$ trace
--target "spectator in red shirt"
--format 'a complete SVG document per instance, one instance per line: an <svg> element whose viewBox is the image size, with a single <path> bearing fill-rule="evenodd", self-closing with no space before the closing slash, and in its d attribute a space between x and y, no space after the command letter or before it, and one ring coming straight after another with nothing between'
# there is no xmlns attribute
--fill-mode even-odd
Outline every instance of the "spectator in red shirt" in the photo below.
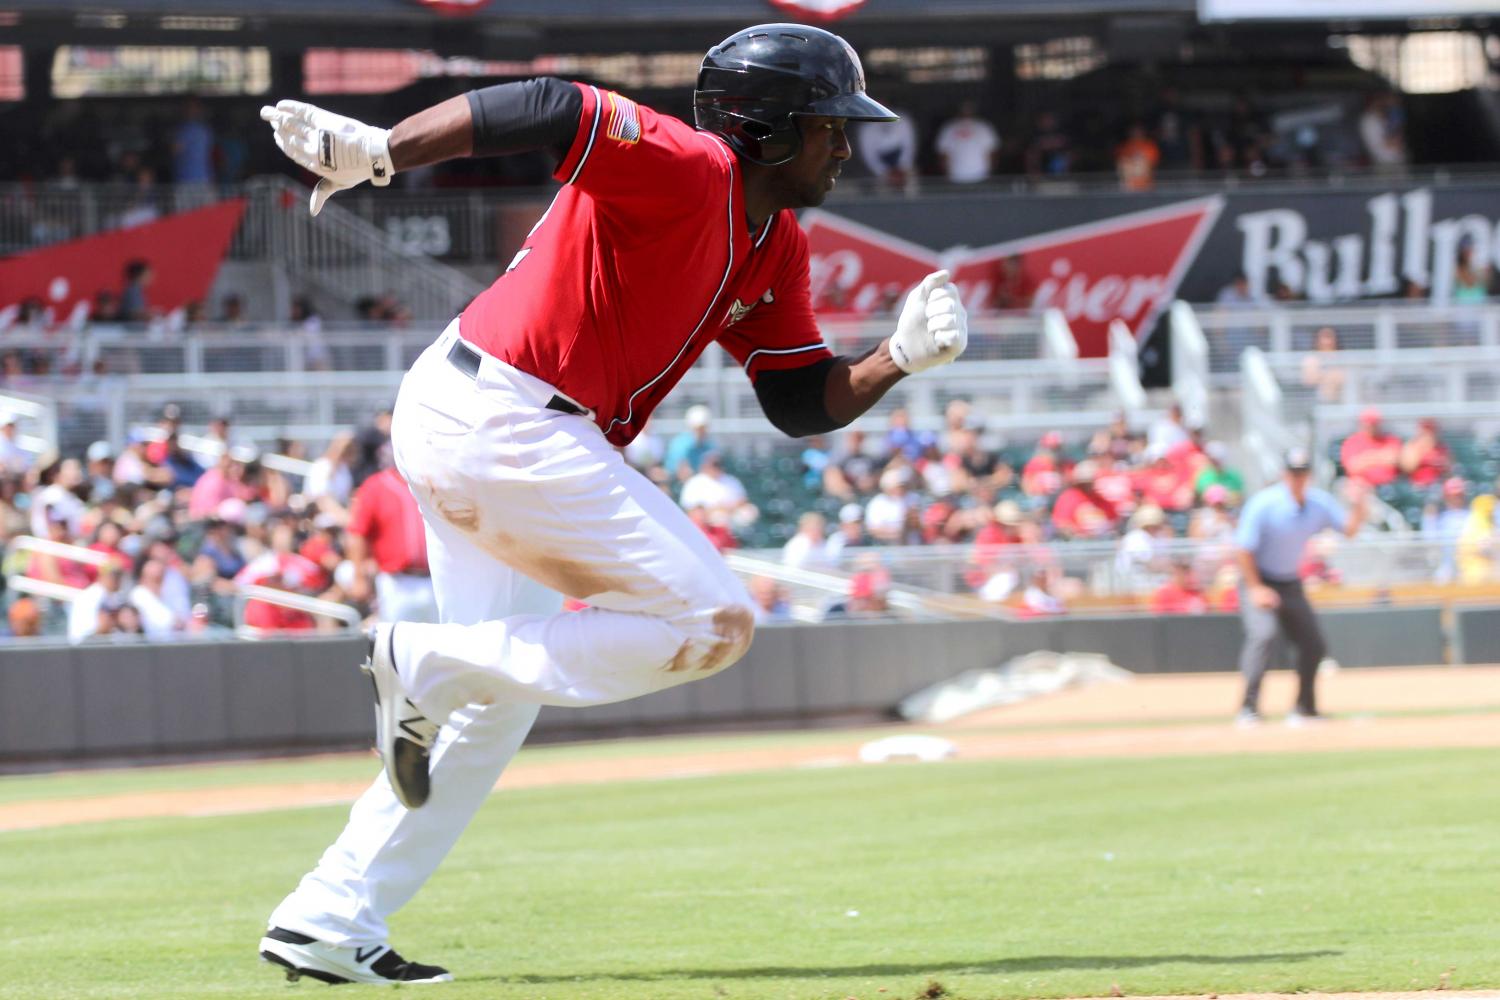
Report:
<svg viewBox="0 0 1500 1000"><path fill-rule="evenodd" d="M1018 503L1012 500L1004 500L992 506L980 506L973 511L976 526L966 579L971 588L978 590L1002 567L1004 549L1020 543L1019 527L1024 520L1024 515Z"/></svg>
<svg viewBox="0 0 1500 1000"><path fill-rule="evenodd" d="M1098 493L1095 483L1097 468L1093 462L1086 460L1078 464L1072 471L1073 484L1059 495L1053 509L1052 518L1054 526L1061 535L1068 538L1097 538L1112 535L1118 525L1119 514L1114 505Z"/></svg>
<svg viewBox="0 0 1500 1000"><path fill-rule="evenodd" d="M391 465L364 480L352 497L344 544L345 552L356 572L350 593L367 600L373 589L380 621L438 621L436 602L428 565L425 530L417 503L398 471Z"/></svg>
<svg viewBox="0 0 1500 1000"><path fill-rule="evenodd" d="M150 463L160 466L166 464L171 446L170 441L180 433L181 423L181 409L176 403L169 403L164 406L158 421L160 436L147 445L146 456Z"/></svg>
<svg viewBox="0 0 1500 1000"><path fill-rule="evenodd" d="M1063 485L1063 464L1059 452L1062 442L1057 432L1048 432L1040 439L1037 451L1023 466L1022 477L1022 490L1026 495L1036 497L1052 496L1059 492Z"/></svg>
<svg viewBox="0 0 1500 1000"><path fill-rule="evenodd" d="M319 565L296 551L296 530L288 523L279 523L271 530L269 550L245 566L234 578L239 585L257 585L313 596L320 594L328 587L330 581ZM309 613L252 599L244 608L244 624L253 628L291 631L310 630L316 627L316 621Z"/></svg>
<svg viewBox="0 0 1500 1000"><path fill-rule="evenodd" d="M1154 614L1162 615L1177 614L1204 614L1208 608L1208 601L1189 562L1179 560L1173 562L1171 578L1154 592L1151 599L1151 609Z"/></svg>
<svg viewBox="0 0 1500 1000"><path fill-rule="evenodd" d="M1168 455L1160 453L1147 468L1141 471L1138 483L1143 503L1154 504L1167 511L1183 511L1192 508L1194 497L1193 483L1194 477L1193 466L1187 462L1174 463Z"/></svg>
<svg viewBox="0 0 1500 1000"><path fill-rule="evenodd" d="M1345 439L1341 447L1340 458L1346 472L1353 479L1371 486L1387 485L1396 479L1401 455L1401 442L1397 436L1382 431L1380 411L1369 407L1361 413L1359 430Z"/></svg>
<svg viewBox="0 0 1500 1000"><path fill-rule="evenodd" d="M1095 479L1095 487L1099 494L1109 501L1121 515L1127 514L1135 508L1135 485L1129 470L1117 462L1110 452L1105 451L1090 457L1097 468Z"/></svg>
<svg viewBox="0 0 1500 1000"><path fill-rule="evenodd" d="M1447 475L1451 464L1450 452L1440 437L1437 422L1432 418L1425 418L1419 421L1417 434L1402 447L1400 455L1400 469L1409 479L1413 485L1424 487L1431 486Z"/></svg>
<svg viewBox="0 0 1500 1000"><path fill-rule="evenodd" d="M712 516L706 507L696 506L686 510L690 519L707 537L716 550L722 553L737 548L739 543L728 526L727 519L721 515Z"/></svg>

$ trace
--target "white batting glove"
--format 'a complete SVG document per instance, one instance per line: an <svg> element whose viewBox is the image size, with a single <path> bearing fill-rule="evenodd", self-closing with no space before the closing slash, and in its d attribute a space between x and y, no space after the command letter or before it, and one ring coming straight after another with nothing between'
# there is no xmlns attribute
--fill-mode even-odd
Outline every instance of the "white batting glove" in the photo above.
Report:
<svg viewBox="0 0 1500 1000"><path fill-rule="evenodd" d="M889 350L895 364L906 373L912 374L951 362L962 354L967 344L967 316L948 270L941 270L928 275L909 293L897 322L896 330L889 342Z"/></svg>
<svg viewBox="0 0 1500 1000"><path fill-rule="evenodd" d="M300 166L318 175L320 179L313 192L310 205L311 214L316 216L331 195L367 180L376 186L387 186L393 173L388 147L390 130L371 126L302 102L282 99L275 107L263 106L260 117L272 125L275 142L286 155Z"/></svg>

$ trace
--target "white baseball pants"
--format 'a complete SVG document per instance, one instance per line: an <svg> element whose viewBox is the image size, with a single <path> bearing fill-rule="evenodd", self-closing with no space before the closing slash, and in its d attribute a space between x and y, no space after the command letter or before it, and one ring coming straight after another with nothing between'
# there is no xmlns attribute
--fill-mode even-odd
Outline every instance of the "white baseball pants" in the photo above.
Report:
<svg viewBox="0 0 1500 1000"><path fill-rule="evenodd" d="M753 616L747 593L707 540L666 494L628 466L590 419L546 409L554 388L486 356L473 379L447 361L459 327L456 320L405 376L391 430L397 463L422 508L441 623L396 626L397 670L413 699L430 718L446 720L432 755L432 796L423 808L409 811L398 803L383 773L355 804L343 833L272 915L269 923L335 944L360 946L385 942L388 918L415 894L440 864L520 746L543 704L588 705L621 700L714 674L740 659L752 638ZM588 602L585 610L561 613L563 593Z"/></svg>
<svg viewBox="0 0 1500 1000"><path fill-rule="evenodd" d="M382 572L374 577L378 616L381 622L409 621L422 622L435 622L442 621L437 612L435 591L430 577L407 574L394 574Z"/></svg>

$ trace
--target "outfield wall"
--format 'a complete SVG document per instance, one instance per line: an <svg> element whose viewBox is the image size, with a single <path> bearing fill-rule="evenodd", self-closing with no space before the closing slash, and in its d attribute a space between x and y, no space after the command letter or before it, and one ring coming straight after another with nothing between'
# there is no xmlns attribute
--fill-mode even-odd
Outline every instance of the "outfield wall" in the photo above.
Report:
<svg viewBox="0 0 1500 1000"><path fill-rule="evenodd" d="M157 645L8 646L0 654L0 761L344 747L367 743L372 729L370 685L354 666L363 654L362 637L252 641L189 641ZM537 729L555 735L607 735L663 727L810 722L824 717L882 714L913 691L971 668L995 666L1016 655L1041 650L1102 653L1137 673L1234 670L1241 636L1239 618L1229 615L1160 617L1075 617L1017 622L865 622L762 626L745 661L719 675L632 701L586 709L544 709ZM1441 609L1433 607L1326 612L1320 615L1334 657L1347 666L1425 665L1445 662L1447 641ZM1500 610L1457 611L1453 646L1459 662L1500 662Z"/></svg>

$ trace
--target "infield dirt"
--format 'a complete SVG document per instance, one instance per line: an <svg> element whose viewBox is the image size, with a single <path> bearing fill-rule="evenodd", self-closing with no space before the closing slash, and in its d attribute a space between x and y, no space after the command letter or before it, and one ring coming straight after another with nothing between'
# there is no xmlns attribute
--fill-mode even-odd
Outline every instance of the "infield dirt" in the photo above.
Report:
<svg viewBox="0 0 1500 1000"><path fill-rule="evenodd" d="M1128 682L1065 691L1015 705L986 710L940 726L891 725L876 735L910 732L938 733L954 742L958 759L1108 757L1500 746L1500 667L1466 667L1345 669L1320 679L1321 704L1335 719L1313 728L1290 729L1273 720L1249 730L1229 724L1241 688L1233 674L1140 675ZM708 736L700 753L653 753L646 741L640 753L558 760L521 753L500 784L504 788L681 778L788 768L858 766L858 751L872 731L863 730L842 743L835 739L811 745L779 745L773 735L760 747L717 748ZM365 789L363 782L304 782L26 801L0 805L0 832L136 818L221 815L349 803ZM1267 678L1262 703L1269 711L1291 704L1294 679L1281 672Z"/></svg>

